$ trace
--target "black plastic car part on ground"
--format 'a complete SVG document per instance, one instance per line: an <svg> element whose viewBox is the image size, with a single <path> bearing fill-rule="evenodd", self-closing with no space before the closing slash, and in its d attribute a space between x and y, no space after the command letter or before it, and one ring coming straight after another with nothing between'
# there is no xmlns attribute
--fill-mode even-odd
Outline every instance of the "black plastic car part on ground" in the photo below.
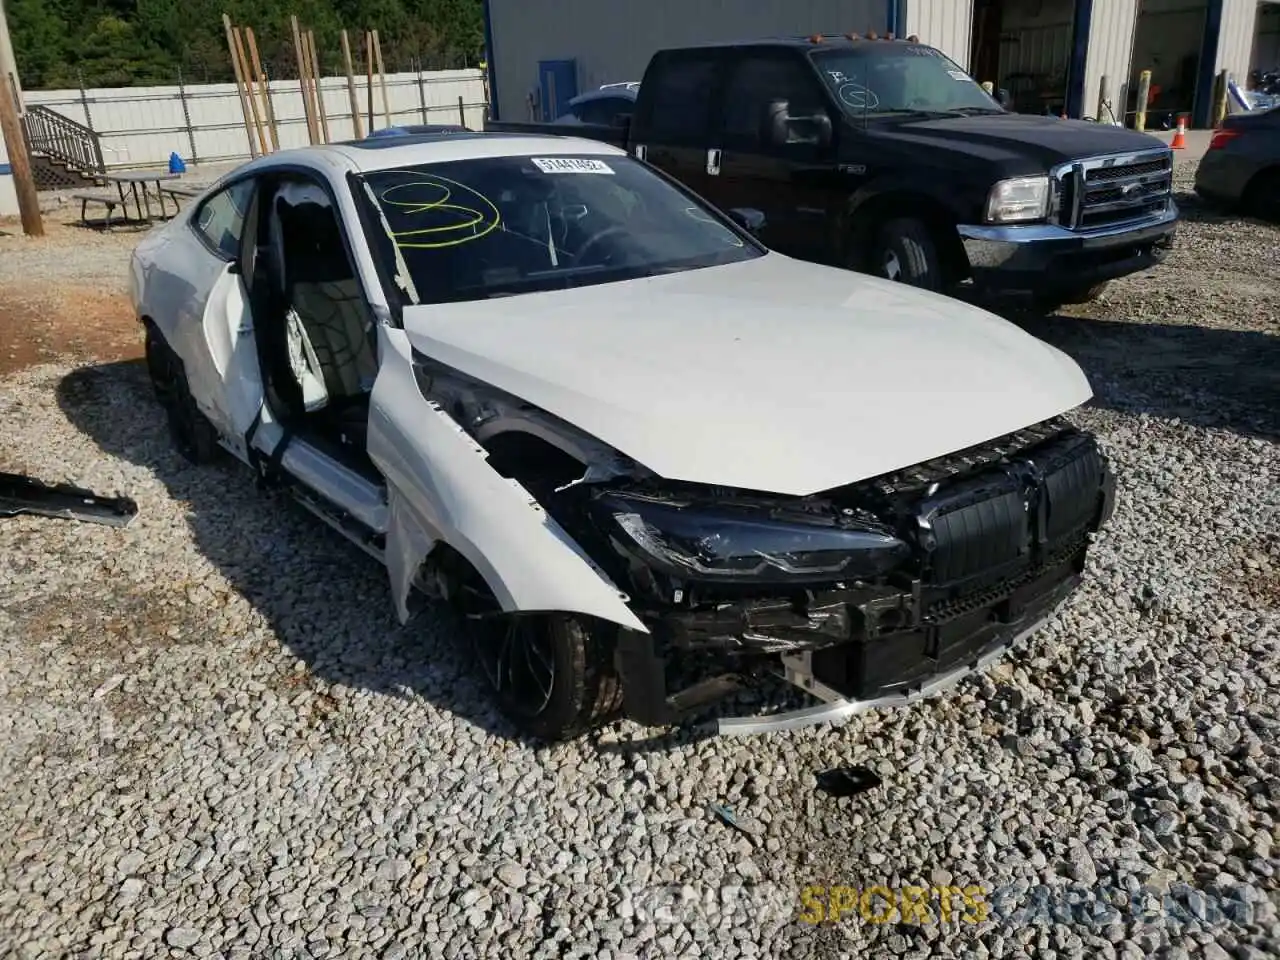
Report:
<svg viewBox="0 0 1280 960"><path fill-rule="evenodd" d="M1173 240L1178 213L1172 197L1172 153L1166 145L1144 134L1108 125L1009 113L941 52L919 43L843 38L803 38L661 51L649 62L629 127L575 125L572 134L614 143L663 170L725 210L753 210L763 242L788 255L868 271L934 290L969 282L984 292L1027 294L1060 303L1085 298L1107 281L1158 264ZM560 132L546 124L495 123L489 130Z"/></svg>

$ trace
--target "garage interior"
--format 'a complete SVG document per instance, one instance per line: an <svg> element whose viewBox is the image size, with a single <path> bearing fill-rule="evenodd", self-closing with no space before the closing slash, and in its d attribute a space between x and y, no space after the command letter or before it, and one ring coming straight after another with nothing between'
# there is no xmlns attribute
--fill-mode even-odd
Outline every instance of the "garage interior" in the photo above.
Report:
<svg viewBox="0 0 1280 960"><path fill-rule="evenodd" d="M1209 24L1208 0L1142 0L1137 17L1128 89L1127 116L1131 118L1137 108L1136 98L1139 76L1143 70L1151 70L1150 92L1147 103L1148 129L1167 129L1175 126L1178 114L1195 115L1209 106L1207 102L1212 96L1212 66L1208 72L1209 86L1206 91L1201 63Z"/></svg>
<svg viewBox="0 0 1280 960"><path fill-rule="evenodd" d="M1009 93L1013 109L1021 113L1061 115L1068 101L1068 78L1071 71L1073 43L1074 0L975 0L970 62L975 79L992 82Z"/></svg>
<svg viewBox="0 0 1280 960"><path fill-rule="evenodd" d="M1250 79L1252 87L1259 79L1262 73L1280 71L1280 2L1262 2L1259 7L1253 47L1250 62Z"/></svg>

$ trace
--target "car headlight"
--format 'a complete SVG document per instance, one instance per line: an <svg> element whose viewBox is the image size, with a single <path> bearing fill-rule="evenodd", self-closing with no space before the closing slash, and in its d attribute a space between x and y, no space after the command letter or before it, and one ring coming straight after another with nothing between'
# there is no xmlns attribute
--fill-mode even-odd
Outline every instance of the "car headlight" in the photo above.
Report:
<svg viewBox="0 0 1280 960"><path fill-rule="evenodd" d="M747 511L717 510L700 505L619 492L599 494L593 506L607 517L611 535L623 550L678 578L767 582L787 581L808 582L869 579L885 574L910 557L910 548L902 541L881 531L829 524L753 516Z"/></svg>
<svg viewBox="0 0 1280 960"><path fill-rule="evenodd" d="M988 223L1012 223L1039 220L1047 215L1050 198L1050 182L1048 176L1035 176L1004 180L995 184L988 197L985 216Z"/></svg>

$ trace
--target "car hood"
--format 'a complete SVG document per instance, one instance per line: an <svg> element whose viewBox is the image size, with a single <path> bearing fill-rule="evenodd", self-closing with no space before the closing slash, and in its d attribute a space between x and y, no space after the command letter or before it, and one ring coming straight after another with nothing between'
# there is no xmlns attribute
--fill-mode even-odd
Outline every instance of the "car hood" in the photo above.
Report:
<svg viewBox="0 0 1280 960"><path fill-rule="evenodd" d="M1106 124L1041 116L1008 113L907 121L876 130L877 136L919 147L973 155L990 160L1031 160L1045 168L1073 160L1103 155L1165 149L1167 145L1151 135Z"/></svg>
<svg viewBox="0 0 1280 960"><path fill-rule="evenodd" d="M980 443L1072 409L1092 396L1087 379L1071 358L996 316L953 299L893 283L770 253L752 261L618 283L454 304L413 306L404 311L405 330L416 351L558 416L668 479L792 495L807 495L881 474Z"/></svg>

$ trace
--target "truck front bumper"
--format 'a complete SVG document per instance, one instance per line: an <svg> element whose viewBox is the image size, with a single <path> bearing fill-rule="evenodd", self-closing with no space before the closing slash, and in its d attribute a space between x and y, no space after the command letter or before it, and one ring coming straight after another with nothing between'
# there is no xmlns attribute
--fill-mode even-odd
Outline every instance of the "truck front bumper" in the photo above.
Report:
<svg viewBox="0 0 1280 960"><path fill-rule="evenodd" d="M984 292L1050 295L1056 292L1077 291L1160 264L1171 246L1177 229L1178 209L1171 199L1167 210L1153 220L1076 232L1054 224L996 225L960 225L958 229L976 287Z"/></svg>

